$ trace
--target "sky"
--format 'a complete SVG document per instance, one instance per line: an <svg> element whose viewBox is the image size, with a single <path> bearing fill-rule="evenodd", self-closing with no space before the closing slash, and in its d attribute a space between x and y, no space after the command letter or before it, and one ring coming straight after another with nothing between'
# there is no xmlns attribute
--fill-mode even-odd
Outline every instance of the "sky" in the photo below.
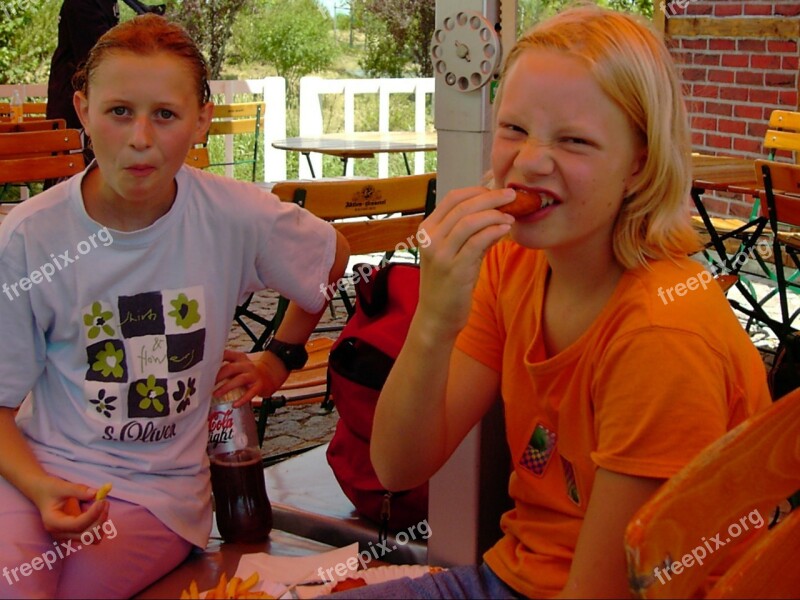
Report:
<svg viewBox="0 0 800 600"><path fill-rule="evenodd" d="M345 8L342 8L342 5L347 4L341 0L320 0L322 4L326 7L331 15L333 14L333 9L335 5L338 5L337 13L344 13L349 11Z"/></svg>

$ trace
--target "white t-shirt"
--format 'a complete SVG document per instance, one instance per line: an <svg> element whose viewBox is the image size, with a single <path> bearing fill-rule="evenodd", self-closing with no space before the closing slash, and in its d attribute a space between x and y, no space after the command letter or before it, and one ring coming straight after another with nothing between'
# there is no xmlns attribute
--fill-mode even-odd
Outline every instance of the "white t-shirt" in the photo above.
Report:
<svg viewBox="0 0 800 600"><path fill-rule="evenodd" d="M208 462L205 454L209 400L237 304L250 292L271 287L312 313L324 306L324 290L335 255L336 237L333 228L313 215L254 186L186 167L177 173L178 194L170 211L149 227L135 232L109 231L87 216L80 191L83 173L19 205L3 220L0 234L0 406L17 407L33 391L17 421L46 470L65 479L95 487L112 482L112 496L144 506L171 529L200 548L206 545L211 522Z"/></svg>

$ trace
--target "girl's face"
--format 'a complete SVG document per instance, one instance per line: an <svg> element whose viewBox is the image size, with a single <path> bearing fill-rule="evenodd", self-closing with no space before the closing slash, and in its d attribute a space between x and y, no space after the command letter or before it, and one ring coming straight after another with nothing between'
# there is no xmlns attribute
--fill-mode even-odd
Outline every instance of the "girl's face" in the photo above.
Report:
<svg viewBox="0 0 800 600"><path fill-rule="evenodd" d="M175 192L174 176L182 165L190 147L203 139L211 118L212 105L199 106L192 72L184 60L168 53L139 55L129 52L114 52L105 57L95 70L89 82L88 98L78 91L75 98L76 110L91 140L102 180L98 188L102 201L116 203L120 201L149 207L170 206Z"/></svg>
<svg viewBox="0 0 800 600"><path fill-rule="evenodd" d="M516 221L512 228L512 237L522 245L555 251L562 248L610 253L614 223L627 190L644 164L646 153L626 115L603 92L583 61L559 51L535 49L522 52L507 73L497 115L492 152L493 174L498 187L520 187L539 192L545 202L540 210Z"/></svg>

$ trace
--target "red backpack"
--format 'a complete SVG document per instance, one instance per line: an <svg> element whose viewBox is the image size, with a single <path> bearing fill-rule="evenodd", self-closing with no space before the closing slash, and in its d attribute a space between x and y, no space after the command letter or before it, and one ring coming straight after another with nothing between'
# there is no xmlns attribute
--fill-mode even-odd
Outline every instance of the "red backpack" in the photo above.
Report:
<svg viewBox="0 0 800 600"><path fill-rule="evenodd" d="M381 268L356 268L356 310L332 347L329 360L329 389L340 418L327 451L327 459L343 491L361 515L381 525L382 529L398 531L427 519L428 483L408 491L389 493L381 485L370 462L369 447L375 408L382 387L406 338L419 296L419 269L416 265L391 263ZM397 435L413 435L413 432L397 431Z"/></svg>

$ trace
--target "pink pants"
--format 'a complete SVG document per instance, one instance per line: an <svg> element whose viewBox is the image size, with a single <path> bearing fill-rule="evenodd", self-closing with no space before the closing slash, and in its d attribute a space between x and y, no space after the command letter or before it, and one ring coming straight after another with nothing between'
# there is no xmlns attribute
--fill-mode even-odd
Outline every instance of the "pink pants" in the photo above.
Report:
<svg viewBox="0 0 800 600"><path fill-rule="evenodd" d="M57 542L43 529L40 513L30 501L4 479L0 478L0 598L128 598L173 569L187 557L193 545L173 532L141 506L110 498L109 519L101 525L102 541L96 545L97 535L89 529L83 533L80 541Z"/></svg>

